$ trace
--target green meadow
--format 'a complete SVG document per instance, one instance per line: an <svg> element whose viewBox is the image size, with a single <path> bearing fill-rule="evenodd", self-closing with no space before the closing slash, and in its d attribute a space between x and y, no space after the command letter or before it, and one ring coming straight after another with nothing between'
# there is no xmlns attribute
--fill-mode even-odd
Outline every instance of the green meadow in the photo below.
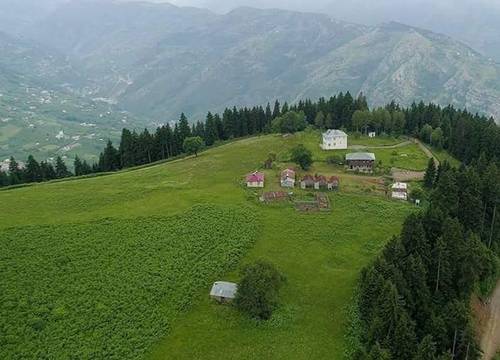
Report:
<svg viewBox="0 0 500 360"><path fill-rule="evenodd" d="M0 353L12 357L32 357L65 358L69 349L82 357L117 359L213 359L221 357L239 359L343 359L346 345L347 309L353 297L360 270L376 256L390 237L398 233L405 217L416 209L411 204L389 200L379 191L374 191L380 178L350 174L321 160L324 155L319 148L319 133L308 132L288 137L273 135L249 138L210 149L198 156L100 177L35 185L0 192L0 202L4 210L0 219L0 246L2 273L9 274L0 280L0 345ZM259 190L247 190L243 183L244 175L260 168L270 152L277 154L278 162L267 173L266 190L279 190L278 172L287 165L289 148L300 142L310 147L317 161L310 170L341 177L341 191L329 193L332 209L329 213L300 213L289 203L266 205L258 201ZM209 300L208 293L214 280L238 281L240 267L256 259L265 259L275 264L287 279L282 292L280 307L269 322L262 323L247 318L228 305L218 305ZM411 152L414 144L392 150ZM63 343L71 344L65 351L58 346Z"/></svg>

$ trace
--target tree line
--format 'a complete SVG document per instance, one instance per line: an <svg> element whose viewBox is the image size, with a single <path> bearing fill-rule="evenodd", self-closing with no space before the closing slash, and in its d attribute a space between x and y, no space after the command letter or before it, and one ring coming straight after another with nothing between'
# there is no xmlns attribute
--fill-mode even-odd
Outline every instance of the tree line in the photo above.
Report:
<svg viewBox="0 0 500 360"><path fill-rule="evenodd" d="M355 98L349 92L338 94L327 99L322 97L318 101L304 100L291 105L277 101L272 105L251 107L227 108L220 114L207 113L205 121L199 121L190 125L184 113L177 122L160 126L153 133L146 129L140 132L123 128L118 147L109 140L96 163L90 164L78 157L74 158L74 175L80 176L94 173L114 171L167 159L190 153L196 154L205 146L212 146L219 142L242 137L275 132L284 133L291 133L302 130L308 126L320 129L342 129L353 132L363 132L374 131L380 134L397 136L402 134L418 137L431 144L447 150L456 157L468 164L473 160L473 154L482 153L488 159L500 159L500 130L492 119L470 113L465 110L458 110L451 106L443 107L433 104L418 103L405 108L393 102L381 107L370 110L365 97L361 94ZM20 177L11 180L7 174L0 175L0 185L11 185L17 183L50 180L51 177L43 175L40 169L39 176ZM73 175L68 172L63 172L68 176Z"/></svg>
<svg viewBox="0 0 500 360"><path fill-rule="evenodd" d="M358 345L354 357L358 359L409 359L413 360L480 359L481 355L476 339L470 306L471 293L486 294L496 284L498 256L500 249L500 222L497 214L500 197L500 173L494 155L488 156L478 148L473 158L463 158L470 161L470 165L454 169L446 161L437 168L433 161L429 163L424 182L429 191L430 204L425 211L408 217L399 236L392 239L375 262L362 271L357 305ZM451 134L456 133L458 129L452 129Z"/></svg>

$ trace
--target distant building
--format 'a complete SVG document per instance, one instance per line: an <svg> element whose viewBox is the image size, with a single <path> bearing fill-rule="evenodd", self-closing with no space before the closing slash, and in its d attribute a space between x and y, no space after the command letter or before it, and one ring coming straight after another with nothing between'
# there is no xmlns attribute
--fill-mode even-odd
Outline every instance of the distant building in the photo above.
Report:
<svg viewBox="0 0 500 360"><path fill-rule="evenodd" d="M286 169L281 172L281 178L280 182L282 187L291 188L295 187L295 182L296 174L294 170L290 169Z"/></svg>
<svg viewBox="0 0 500 360"><path fill-rule="evenodd" d="M392 192L392 198L395 199L407 201L408 197L408 188L406 183L398 182L397 182L393 184L391 188Z"/></svg>
<svg viewBox="0 0 500 360"><path fill-rule="evenodd" d="M305 175L302 179L300 183L302 189L313 188L315 185L315 179L313 176L309 175Z"/></svg>
<svg viewBox="0 0 500 360"><path fill-rule="evenodd" d="M366 172L370 173L373 172L374 167L376 158L374 153L350 153L346 155L346 161L348 169L354 171Z"/></svg>
<svg viewBox="0 0 500 360"><path fill-rule="evenodd" d="M328 190L337 190L339 187L340 183L340 179L337 176L333 176L328 179L328 186L327 184Z"/></svg>
<svg viewBox="0 0 500 360"><path fill-rule="evenodd" d="M327 179L325 176L321 175L316 175L314 181L314 189L318 190L321 189L327 188L328 184Z"/></svg>
<svg viewBox="0 0 500 360"><path fill-rule="evenodd" d="M248 175L247 175L246 179L247 187L252 188L262 188L264 187L264 183L265 177L264 173L259 172L255 172Z"/></svg>
<svg viewBox="0 0 500 360"><path fill-rule="evenodd" d="M369 132L368 134L369 138L375 138L376 136L376 132Z"/></svg>
<svg viewBox="0 0 500 360"><path fill-rule="evenodd" d="M348 149L348 135L344 132L340 130L335 130L331 129L322 134L323 140L321 147L324 150L333 150Z"/></svg>
<svg viewBox="0 0 500 360"><path fill-rule="evenodd" d="M220 281L214 283L210 292L210 297L215 300L221 303L231 302L236 297L237 289L237 284L229 282Z"/></svg>
<svg viewBox="0 0 500 360"><path fill-rule="evenodd" d="M303 189L312 188L316 190L320 190L322 189L333 190L338 189L340 181L338 177L334 176L328 178L322 175L318 175L314 176L310 175L305 175L300 182L300 187Z"/></svg>

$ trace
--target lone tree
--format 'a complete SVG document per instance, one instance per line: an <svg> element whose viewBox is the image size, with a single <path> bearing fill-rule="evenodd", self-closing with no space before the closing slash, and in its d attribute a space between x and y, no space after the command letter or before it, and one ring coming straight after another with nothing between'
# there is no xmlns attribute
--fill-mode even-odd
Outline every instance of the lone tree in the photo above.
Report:
<svg viewBox="0 0 500 360"><path fill-rule="evenodd" d="M203 148L204 144L204 143L201 137L197 136L195 137L189 137L184 139L183 145L184 151L188 153L189 154L193 154L197 157L199 151Z"/></svg>
<svg viewBox="0 0 500 360"><path fill-rule="evenodd" d="M291 150L291 160L300 166L303 170L308 170L311 165L313 161L312 160L312 155L311 151L307 149L304 145L300 144L299 144Z"/></svg>
<svg viewBox="0 0 500 360"><path fill-rule="evenodd" d="M424 184L426 188L432 188L436 178L436 169L435 162L433 158L430 158L428 164L424 177Z"/></svg>
<svg viewBox="0 0 500 360"><path fill-rule="evenodd" d="M269 319L276 308L278 304L278 299L279 291L284 281L283 277L273 265L264 261L258 261L253 264L246 266L242 271L242 279L239 285L235 300L235 304L238 309L252 317L264 320Z"/></svg>

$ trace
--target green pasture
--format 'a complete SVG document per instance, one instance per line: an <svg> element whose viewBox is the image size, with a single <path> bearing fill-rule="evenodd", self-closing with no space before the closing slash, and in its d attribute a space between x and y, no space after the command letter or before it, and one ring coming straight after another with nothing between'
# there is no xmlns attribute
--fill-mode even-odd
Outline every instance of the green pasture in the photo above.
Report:
<svg viewBox="0 0 500 360"><path fill-rule="evenodd" d="M372 191L378 178L344 173L342 168L316 161L311 170L341 175L341 187L339 193L329 193L333 211L325 214L305 214L297 212L290 204L265 205L256 200L261 191L245 189L243 182L245 174L261 168L269 153L276 153L279 160L267 174L266 189L278 189L278 172L287 164L288 150L301 141L313 150L316 158L321 154L318 138L313 132L287 137L272 135L249 138L211 149L197 156L107 176L35 185L0 192L0 201L4 210L0 218L2 269L8 275L0 281L0 298L1 321L0 329L8 328L10 332L1 339L9 356L18 348L22 357L35 357L61 351L59 358L66 358L67 351L96 358L211 359L224 357L238 359L306 359L310 358L343 359L347 318L345 312L353 295L360 269L372 260L391 236L397 234L405 217L416 209L409 204L387 200L380 192ZM269 322L260 323L242 316L230 306L216 305L207 298L213 280L238 280L238 271L243 264L262 258L273 262L287 278L281 298L281 306ZM99 300L117 305L101 319L113 325L113 331L105 324L99 323ZM67 254L74 266L68 274L57 269L58 255ZM92 306L76 298L82 294L97 294ZM61 320L52 313L61 306L65 317ZM207 214L199 214L199 203L208 206ZM115 344L113 356L101 357L111 350L105 346ZM61 341L68 343L68 350L59 349ZM62 332L62 325L71 323L68 332ZM143 290L140 279L153 288ZM56 298L55 289L61 289L61 299ZM227 230L230 213L234 220ZM127 353L131 346L138 349ZM91 347L95 353L85 353ZM171 265L176 258L175 270ZM19 272L7 268L14 266ZM47 289L49 283L56 288Z"/></svg>

